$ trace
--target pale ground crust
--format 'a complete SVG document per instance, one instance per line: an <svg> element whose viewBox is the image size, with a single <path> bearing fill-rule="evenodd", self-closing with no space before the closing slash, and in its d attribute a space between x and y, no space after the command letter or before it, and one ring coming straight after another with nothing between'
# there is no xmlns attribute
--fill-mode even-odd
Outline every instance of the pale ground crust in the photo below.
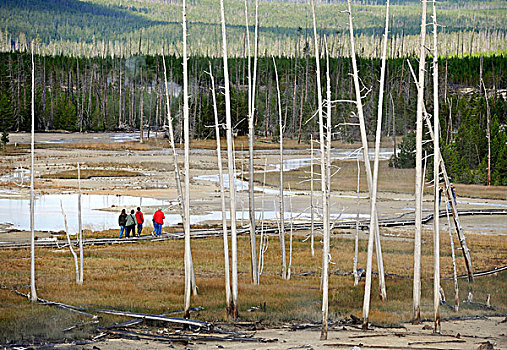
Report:
<svg viewBox="0 0 507 350"><path fill-rule="evenodd" d="M459 321L443 321L440 335L434 335L431 330L432 322L426 322L418 325L404 324L405 328L378 328L374 330L363 331L349 327L330 328L327 340L320 340L320 330L311 329L292 331L288 328L267 329L248 333L256 337L271 339L277 339L277 341L268 343L236 342L192 342L185 346L177 343L171 345L177 349L251 349L344 349L351 349L355 346L362 348L390 349L395 348L404 349L476 349L482 344L488 341L497 349L507 349L507 324L502 317L492 317L487 319ZM90 350L98 349L105 350L150 349L166 349L170 343L144 340L109 339L92 344L76 346L77 349ZM68 348L70 345L63 345L58 348Z"/></svg>

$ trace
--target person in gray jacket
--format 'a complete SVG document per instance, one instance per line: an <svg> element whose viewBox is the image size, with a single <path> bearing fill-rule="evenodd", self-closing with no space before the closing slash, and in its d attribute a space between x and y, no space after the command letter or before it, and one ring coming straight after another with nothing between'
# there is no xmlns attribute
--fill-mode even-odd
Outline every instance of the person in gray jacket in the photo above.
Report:
<svg viewBox="0 0 507 350"><path fill-rule="evenodd" d="M132 232L132 237L136 236L135 235L135 229L137 222L134 210L131 210L131 213L127 216L126 223L126 238L130 237L130 233Z"/></svg>

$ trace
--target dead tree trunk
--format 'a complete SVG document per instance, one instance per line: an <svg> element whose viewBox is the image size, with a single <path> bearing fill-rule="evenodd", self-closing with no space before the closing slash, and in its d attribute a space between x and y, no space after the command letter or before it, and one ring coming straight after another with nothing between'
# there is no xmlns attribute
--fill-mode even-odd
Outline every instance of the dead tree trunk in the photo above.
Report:
<svg viewBox="0 0 507 350"><path fill-rule="evenodd" d="M83 245L83 235L82 224L81 191L81 182L80 169L80 165L81 164L77 163L77 167L78 189L78 235L79 239L80 267L80 272L79 277L78 284L83 284L83 271L84 263L83 258L84 260Z"/></svg>
<svg viewBox="0 0 507 350"><path fill-rule="evenodd" d="M184 221L185 239L185 250L184 259L185 271L184 314L185 318L190 318L190 312L191 292L192 286L192 271L191 251L190 238L190 212L189 210L190 200L189 196L190 192L190 172L189 145L190 141L189 128L189 112L188 89L188 72L187 49L187 36L186 13L186 0L183 0L182 6L183 48L183 109L184 131L184 185L185 189L184 200L184 209L186 221Z"/></svg>
<svg viewBox="0 0 507 350"><path fill-rule="evenodd" d="M253 284L258 284L258 278L256 262L257 261L256 250L255 204L254 195L254 156L253 152L254 134L254 93L252 83L251 54L250 36L249 29L248 13L247 0L245 0L245 11L246 31L248 74L248 115L249 137L249 218L250 240L251 276L251 280ZM255 35L257 35L257 18L256 23ZM257 43L255 43L256 47L257 49ZM254 77L256 73L254 72Z"/></svg>
<svg viewBox="0 0 507 350"><path fill-rule="evenodd" d="M376 210L378 175L379 159L380 143L382 127L383 100L384 98L384 87L386 64L388 34L389 14L389 0L387 0L386 5L385 34L384 32L382 47L382 59L379 92L376 129L375 150L374 165L371 191L370 206L370 232L368 242L368 246L367 265L365 281L365 290L363 304L363 329L368 329L368 320L370 304L372 271L372 261L374 237L372 228L375 228L376 214Z"/></svg>
<svg viewBox="0 0 507 350"><path fill-rule="evenodd" d="M285 234L284 211L284 193L283 188L284 184L283 175L283 139L284 127L282 115L281 99L277 69L276 64L274 57L272 57L273 61L276 80L278 101L279 123L280 166L279 208L280 216L280 226L279 233L281 250L282 270L282 279L287 279L286 251L285 244Z"/></svg>
<svg viewBox="0 0 507 350"><path fill-rule="evenodd" d="M73 248L72 243L70 239L70 236L68 228L67 219L66 215L64 211L62 201L60 201L61 211L63 216L64 222L64 226L68 244L69 248L70 251L74 259L75 267L76 279L76 283L79 284L79 274L80 276L79 269L78 258Z"/></svg>
<svg viewBox="0 0 507 350"><path fill-rule="evenodd" d="M31 111L31 157L30 180L30 220L31 242L31 258L30 281L31 290L30 295L30 302L37 302L37 297L35 281L35 244L34 221L34 140L35 118L35 75L34 52L34 43L32 40L31 51L32 72Z"/></svg>
<svg viewBox="0 0 507 350"><path fill-rule="evenodd" d="M366 176L370 198L372 197L372 174L366 132L363 110L361 91L359 83L359 76L355 53L355 44L350 0L348 0L349 30L351 45L350 47L351 53L354 85L356 98L356 105L358 113L363 151L363 156L366 172ZM376 207L375 209L375 225L369 229L373 232L375 239L377 259L377 264L379 272L379 284L381 300L385 300L386 296L385 281L381 248L380 239L380 234L378 226L378 221Z"/></svg>
<svg viewBox="0 0 507 350"><path fill-rule="evenodd" d="M425 46L426 30L426 16L427 0L422 0L421 32L420 33L420 51L418 87L416 121L416 170L415 193L415 227L414 250L414 270L413 293L413 322L420 323L421 277L421 247L422 219L422 188L423 184L422 171L422 148L423 126L424 90L425 66L425 60L426 50Z"/></svg>
<svg viewBox="0 0 507 350"><path fill-rule="evenodd" d="M315 254L314 245L314 199L313 201L314 193L314 158L313 139L313 135L311 135L311 153L310 176L310 209L311 231L311 253L313 258Z"/></svg>
<svg viewBox="0 0 507 350"><path fill-rule="evenodd" d="M322 319L321 340L327 339L328 327L328 290L327 286L328 280L328 260L329 252L326 250L327 246L326 242L329 235L329 210L327 200L327 187L326 160L325 141L322 97L321 93L320 58L318 42L315 9L315 0L312 0L312 13L313 21L314 45L316 64L317 91L318 107L318 115L320 142L321 164L320 163L323 216L323 230L322 281Z"/></svg>
<svg viewBox="0 0 507 350"><path fill-rule="evenodd" d="M225 21L224 7L223 0L220 0L221 21L222 33L222 39L224 74L225 105L226 119L226 132L227 142L228 164L229 185L230 203L231 234L232 276L231 280L232 284L232 295L231 312L230 316L234 318L238 318L238 277L237 254L237 240L236 217L236 202L235 169L233 149L233 140L231 114L230 88L227 53L227 45Z"/></svg>
<svg viewBox="0 0 507 350"><path fill-rule="evenodd" d="M438 41L437 30L436 3L434 0L433 5L433 79L433 97L434 111L433 115L434 119L434 133L435 137L433 138L434 160L434 166L433 170L434 180L434 203L433 226L434 269L434 330L433 328L434 333L440 332L440 317L439 313L440 297L440 244L439 221L439 163L440 165L439 157L440 153L439 142L440 137L439 126L438 75L438 50L437 43Z"/></svg>
<svg viewBox="0 0 507 350"><path fill-rule="evenodd" d="M209 72L211 80L212 88L213 107L215 122L215 126L217 149L217 158L219 174L219 180L221 201L222 217L223 233L224 255L225 285L226 305L226 309L228 316L231 312L231 297L230 274L229 257L228 238L227 229L226 208L225 193L224 188L223 173L221 152L219 124L217 106L214 78L212 72L211 61L209 64Z"/></svg>

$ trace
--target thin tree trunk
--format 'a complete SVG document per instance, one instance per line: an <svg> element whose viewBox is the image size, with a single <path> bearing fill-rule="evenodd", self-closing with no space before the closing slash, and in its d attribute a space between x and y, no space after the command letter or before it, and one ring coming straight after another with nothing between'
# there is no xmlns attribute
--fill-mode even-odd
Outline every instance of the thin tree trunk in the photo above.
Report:
<svg viewBox="0 0 507 350"><path fill-rule="evenodd" d="M83 284L83 270L84 264L83 241L82 222L81 189L81 184L80 165L78 161L77 166L78 188L78 229L79 241L80 263L80 270L78 284Z"/></svg>
<svg viewBox="0 0 507 350"><path fill-rule="evenodd" d="M370 206L370 230L368 242L368 246L367 265L365 281L365 290L363 302L363 329L368 329L368 322L370 303L372 271L372 261L374 237L372 230L375 226L376 216L377 189L380 143L382 126L384 91L384 87L386 64L389 16L389 0L387 0L386 5L385 31L382 46L382 60L380 80L376 128L375 151L373 175L371 191Z"/></svg>
<svg viewBox="0 0 507 350"><path fill-rule="evenodd" d="M279 200L280 222L280 226L279 233L281 249L282 271L282 279L287 279L286 253L285 244L285 237L284 214L284 197L283 184L284 186L283 177L283 136L284 128L282 116L281 104L281 100L278 75L277 70L276 63L274 57L272 57L274 66L276 80L278 101L279 123L280 164L280 187Z"/></svg>
<svg viewBox="0 0 507 350"><path fill-rule="evenodd" d="M451 251L453 270L453 275L455 294L455 303L454 308L455 312L459 312L459 286L457 277L456 260L455 253L454 244L451 227L449 216L448 205L449 207L449 200L446 200L445 208L446 212L447 222L448 228L448 232L450 240Z"/></svg>
<svg viewBox="0 0 507 350"><path fill-rule="evenodd" d="M319 127L321 162L320 166L323 215L323 249L322 272L323 281L322 300L322 321L321 340L326 340L328 331L328 290L327 286L328 274L328 258L329 252L326 250L327 246L325 243L329 234L329 222L327 196L327 187L326 183L327 179L325 159L326 158L325 145L325 141L322 97L321 93L320 58L318 42L315 9L315 0L311 0L312 9L314 40L314 45L316 64L317 92Z"/></svg>
<svg viewBox="0 0 507 350"><path fill-rule="evenodd" d="M440 333L440 317L439 313L440 297L440 244L439 221L439 167L440 163L439 159L440 151L439 141L440 137L439 124L438 78L438 52L437 41L438 43L437 31L436 2L433 2L433 87L433 97L434 111L433 115L434 119L434 133L435 137L433 138L434 158L433 170L434 180L434 199L433 234L434 258L434 330L433 328L434 333Z"/></svg>
<svg viewBox="0 0 507 350"><path fill-rule="evenodd" d="M357 203L356 225L355 240L355 244L353 264L354 286L357 286L359 283L359 276L357 270L358 255L359 233L359 221L360 199L360 171L359 156L355 159L357 159L357 199L356 203Z"/></svg>
<svg viewBox="0 0 507 350"><path fill-rule="evenodd" d="M255 203L254 198L254 155L253 151L254 135L254 117L253 113L254 105L254 93L252 84L252 80L250 38L248 16L247 0L245 0L245 11L246 31L248 74L248 115L249 137L249 218L250 240L251 276L251 280L253 284L259 284L256 264L257 260L256 251ZM256 24L255 35L257 35L257 16L256 19ZM254 70L254 78L256 74ZM256 47L257 49L257 43L255 43ZM256 9L256 15L257 13L257 7Z"/></svg>
<svg viewBox="0 0 507 350"><path fill-rule="evenodd" d="M289 196L289 201L290 221L290 226L289 247L289 256L287 272L287 280L290 280L291 274L292 259L293 245L293 213L292 200L292 196ZM289 184L289 192L291 191L290 186Z"/></svg>
<svg viewBox="0 0 507 350"><path fill-rule="evenodd" d="M231 311L231 297L230 274L229 257L228 238L227 229L226 208L225 193L224 188L223 173L221 152L219 124L217 106L214 78L212 72L211 61L209 64L209 70L212 86L213 109L214 113L217 150L217 159L219 174L219 180L221 201L222 217L223 233L224 255L225 284L226 306L227 315L230 315Z"/></svg>
<svg viewBox="0 0 507 350"><path fill-rule="evenodd" d="M34 221L34 152L34 140L35 118L35 75L34 52L34 43L32 40L31 51L32 72L31 111L31 157L30 180L30 220L31 242L31 258L30 281L31 290L30 295L30 302L37 302L37 295L35 281L35 244Z"/></svg>
<svg viewBox="0 0 507 350"><path fill-rule="evenodd" d="M358 113L363 151L363 156L366 172L366 176L370 198L372 197L372 174L366 132L361 95L361 89L359 83L359 75L356 60L352 18L351 7L350 0L348 0L349 24L349 31L351 44L350 48L351 54L356 101L356 105ZM370 227L370 231L373 231L377 257L377 264L379 272L379 280L380 296L381 300L385 300L386 298L385 280L380 240L380 234L378 224L377 212L375 207L375 213L374 217L375 221L373 227ZM370 250L369 254L373 254Z"/></svg>
<svg viewBox="0 0 507 350"><path fill-rule="evenodd" d="M310 209L311 231L311 253L313 258L315 254L314 245L314 203L313 199L314 193L314 158L313 139L313 135L311 135L311 154L310 175Z"/></svg>
<svg viewBox="0 0 507 350"><path fill-rule="evenodd" d="M487 111L487 127L486 134L488 146L488 169L487 186L491 186L491 144L490 123L490 109L487 91L483 80L481 78L481 83L484 90L484 94L486 103Z"/></svg>
<svg viewBox="0 0 507 350"><path fill-rule="evenodd" d="M75 264L76 282L77 284L81 284L79 282L79 274L80 276L79 269L78 258L72 246L72 242L71 242L68 228L67 219L66 215L64 211L62 201L60 201L60 204L62 213L64 220L64 225L69 249L74 259Z"/></svg>
<svg viewBox="0 0 507 350"><path fill-rule="evenodd" d="M190 201L190 182L189 145L190 141L189 136L189 121L188 88L188 72L187 49L187 37L186 14L186 0L183 0L182 5L183 49L183 108L184 130L184 187L185 191L184 196L184 211L186 220L184 221L185 239L185 250L184 259L185 271L184 314L185 318L189 318L190 314L190 308L192 283L192 265L191 256L190 233L190 213L189 209Z"/></svg>
<svg viewBox="0 0 507 350"><path fill-rule="evenodd" d="M425 46L426 28L426 16L427 0L422 0L421 32L420 35L420 53L418 87L416 121L416 171L415 194L415 227L414 250L414 269L413 292L413 323L420 323L421 314L421 307L420 303L421 297L421 247L422 219L422 188L423 184L422 171L422 148L423 126L424 89L425 67L425 60L426 50Z"/></svg>
<svg viewBox="0 0 507 350"><path fill-rule="evenodd" d="M237 254L237 241L236 218L236 202L235 169L233 149L233 140L231 114L230 87L227 54L227 45L225 21L224 7L223 0L220 1L223 53L224 77L225 102L226 122L227 149L228 155L228 167L229 183L230 205L231 235L232 275L231 281L232 283L232 294L231 315L234 319L238 317L238 277Z"/></svg>

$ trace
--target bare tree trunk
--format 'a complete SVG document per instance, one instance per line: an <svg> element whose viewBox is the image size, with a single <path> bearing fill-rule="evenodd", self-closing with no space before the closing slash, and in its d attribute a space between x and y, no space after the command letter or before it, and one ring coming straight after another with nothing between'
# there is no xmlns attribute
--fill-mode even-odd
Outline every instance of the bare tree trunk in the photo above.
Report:
<svg viewBox="0 0 507 350"><path fill-rule="evenodd" d="M189 209L190 201L190 186L189 182L190 178L190 172L189 145L190 141L189 136L189 121L188 86L188 72L187 49L187 37L186 14L186 0L183 0L182 6L183 32L183 100L184 138L184 185L185 189L184 200L184 211L186 220L184 221L185 239L185 251L184 258L185 272L184 313L185 319L190 316L190 309L192 281L192 263L191 256L190 233L190 213Z"/></svg>
<svg viewBox="0 0 507 350"><path fill-rule="evenodd" d="M276 64L274 57L272 57L274 66L277 88L278 103L279 121L279 133L280 155L280 189L279 200L280 222L280 226L279 233L281 249L282 271L282 279L287 279L286 253L285 244L285 237L284 214L284 193L283 188L284 184L283 179L283 137L284 129L281 106L281 99L277 69Z"/></svg>
<svg viewBox="0 0 507 350"><path fill-rule="evenodd" d="M434 156L433 172L434 178L434 203L433 226L434 266L434 330L433 328L434 333L440 333L440 317L439 313L440 297L440 248L439 217L439 168L440 162L439 158L440 154L440 148L439 143L440 135L439 126L438 75L438 52L437 41L438 43L437 30L436 2L433 2L433 88L433 97L434 111L433 115L434 119L434 136L433 140Z"/></svg>
<svg viewBox="0 0 507 350"><path fill-rule="evenodd" d="M230 274L229 258L228 237L227 230L226 207L225 195L223 177L222 159L221 154L220 135L217 105L214 78L212 72L211 61L209 64L209 70L212 86L213 107L215 122L215 126L217 149L217 158L219 174L219 180L221 201L223 233L224 255L225 284L226 304L226 309L228 316L231 312L231 297Z"/></svg>
<svg viewBox="0 0 507 350"><path fill-rule="evenodd" d="M254 103L255 93L253 89L252 80L250 38L248 16L247 0L245 0L245 10L246 30L248 73L248 114L249 136L249 222L250 236L251 280L253 284L259 284L256 262L257 262L256 249L255 205L254 196L254 155L253 150L254 136ZM256 7L256 16L255 39L256 41L257 31L257 5ZM257 44L255 41L255 52L257 49ZM255 58L255 70L257 63ZM254 80L256 73L254 70Z"/></svg>
<svg viewBox="0 0 507 350"><path fill-rule="evenodd" d="M78 161L77 166L78 188L78 229L79 241L80 263L80 272L79 277L78 284L83 284L83 271L84 263L83 242L82 221L81 198L81 184L80 165Z"/></svg>
<svg viewBox="0 0 507 350"><path fill-rule="evenodd" d="M364 164L365 162L366 176L370 198L372 197L372 174L368 148L362 101L361 90L359 83L359 75L356 61L355 50L355 43L354 39L352 17L350 0L348 0L349 24L349 30L351 45L351 55L353 71L353 77L355 90L356 100L362 143ZM373 227L370 227L370 231L374 234L377 259L377 264L379 272L379 280L380 296L381 300L385 300L386 298L385 280L380 240L380 234L378 226L378 221L376 207L375 209L375 223ZM374 254L371 250L368 254Z"/></svg>
<svg viewBox="0 0 507 350"><path fill-rule="evenodd" d="M315 10L315 0L311 0L312 8L313 25L314 39L314 45L316 64L317 92L320 144L321 162L320 166L321 178L322 204L323 208L323 249L322 272L323 281L322 296L322 321L321 340L327 339L328 327L328 290L327 286L328 278L328 258L329 252L326 250L327 246L326 242L329 235L329 213L327 199L327 187L326 183L327 179L326 168L325 136L324 132L323 107L321 91L320 61Z"/></svg>
<svg viewBox="0 0 507 350"><path fill-rule="evenodd" d="M32 40L31 51L32 73L31 117L31 158L30 181L30 220L31 242L31 258L30 281L31 290L30 295L30 302L37 302L37 297L35 281L35 244L34 221L34 140L35 118L35 75L34 52L34 43Z"/></svg>
<svg viewBox="0 0 507 350"><path fill-rule="evenodd" d="M421 22L420 45L420 53L418 86L416 122L416 172L415 195L415 227L414 250L414 270L413 293L413 322L420 323L421 279L421 247L422 219L422 188L423 184L422 171L422 148L423 126L424 89L425 67L425 60L426 50L425 46L426 28L426 16L427 0L422 0L422 13Z"/></svg>
<svg viewBox="0 0 507 350"><path fill-rule="evenodd" d="M360 174L359 155L357 158L357 210L356 219L355 244L353 264L354 286L357 286L359 282L359 277L357 269L358 256L359 226L359 219L360 201L360 197L359 193L360 189Z"/></svg>
<svg viewBox="0 0 507 350"><path fill-rule="evenodd" d="M143 107L144 101L144 89L143 85L140 89L140 143L144 143L143 127L144 127L144 105Z"/></svg>
<svg viewBox="0 0 507 350"><path fill-rule="evenodd" d="M370 230L368 242L368 246L367 265L365 281L365 290L363 302L363 329L368 329L368 320L370 304L372 271L372 256L374 239L374 235L372 229L375 228L377 192L379 159L380 143L382 127L384 87L386 64L389 16L389 0L387 0L386 5L385 34L384 32L382 47L382 62L380 80L378 104L376 129L375 150L374 165L371 191L370 206Z"/></svg>
<svg viewBox="0 0 507 350"><path fill-rule="evenodd" d="M314 202L313 198L314 194L314 158L313 139L313 135L311 135L311 153L310 176L310 209L311 231L311 253L313 258L315 254L314 245Z"/></svg>
<svg viewBox="0 0 507 350"><path fill-rule="evenodd" d="M293 211L292 202L292 198L290 195L289 200L290 221L290 226L289 247L289 258L287 272L287 280L290 280L291 274L292 259L293 245ZM290 186L289 184L289 192L291 191Z"/></svg>
<svg viewBox="0 0 507 350"><path fill-rule="evenodd" d="M490 109L487 91L483 80L481 78L481 83L484 90L485 100L486 100L487 114L487 127L486 134L488 145L488 172L487 185L490 186L491 184L491 144L490 123Z"/></svg>
<svg viewBox="0 0 507 350"><path fill-rule="evenodd" d="M454 308L455 312L459 312L459 286L457 276L456 261L454 245L451 227L449 216L448 205L449 207L449 200L446 200L445 208L446 212L447 222L448 228L448 232L450 240L451 251L453 270L453 276L455 292L455 303Z"/></svg>
<svg viewBox="0 0 507 350"><path fill-rule="evenodd" d="M235 169L233 149L232 123L231 118L230 84L229 79L227 52L227 45L225 21L224 7L223 0L220 1L223 53L224 77L225 102L226 122L227 149L228 155L228 167L229 183L230 205L231 233L232 276L231 280L232 284L232 297L231 312L230 316L234 318L238 318L238 277L237 254L237 241L236 218L236 202Z"/></svg>
<svg viewBox="0 0 507 350"><path fill-rule="evenodd" d="M79 269L78 258L72 246L72 242L71 242L68 228L67 219L66 215L64 211L62 201L60 201L60 204L62 213L64 220L64 225L69 249L74 259L75 264L76 282L77 284L81 284L79 282L79 274L80 276Z"/></svg>

